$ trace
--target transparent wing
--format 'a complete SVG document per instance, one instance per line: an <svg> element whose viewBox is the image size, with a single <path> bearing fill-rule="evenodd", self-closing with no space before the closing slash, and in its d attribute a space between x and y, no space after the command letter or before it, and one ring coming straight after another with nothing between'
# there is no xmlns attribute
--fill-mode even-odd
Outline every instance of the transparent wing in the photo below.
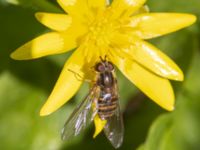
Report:
<svg viewBox="0 0 200 150"><path fill-rule="evenodd" d="M118 107L115 112L114 115L107 119L107 123L104 128L104 132L106 136L111 143L115 148L119 148L121 145L123 141L124 132L124 128L122 116L120 112L120 108Z"/></svg>
<svg viewBox="0 0 200 150"><path fill-rule="evenodd" d="M75 109L69 118L66 122L63 129L62 130L62 134L61 136L63 140L67 140L74 136L76 136L93 120L93 116L95 116L94 112L95 113L96 113L92 108L92 103L99 98L100 89L95 85L90 91L89 93L79 106Z"/></svg>
<svg viewBox="0 0 200 150"><path fill-rule="evenodd" d="M111 117L107 118L107 123L104 128L104 132L106 136L111 143L115 148L119 148L121 145L123 141L124 134L124 130L123 119L120 109L119 100L117 102L117 107L114 113ZM114 93L115 93L114 95L118 97L117 82L116 83L114 90L115 90Z"/></svg>

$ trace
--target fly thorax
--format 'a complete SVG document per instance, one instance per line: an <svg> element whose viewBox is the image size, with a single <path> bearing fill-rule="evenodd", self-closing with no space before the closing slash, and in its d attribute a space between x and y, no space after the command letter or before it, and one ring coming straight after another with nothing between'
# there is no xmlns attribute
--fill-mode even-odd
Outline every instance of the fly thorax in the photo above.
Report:
<svg viewBox="0 0 200 150"><path fill-rule="evenodd" d="M111 72L105 72L100 74L100 79L99 83L101 87L106 88L111 88L113 85L113 76Z"/></svg>

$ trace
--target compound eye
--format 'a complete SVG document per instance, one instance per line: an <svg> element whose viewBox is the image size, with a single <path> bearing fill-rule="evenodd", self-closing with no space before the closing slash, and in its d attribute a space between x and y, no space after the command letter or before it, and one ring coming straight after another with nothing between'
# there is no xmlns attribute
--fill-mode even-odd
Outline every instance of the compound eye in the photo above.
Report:
<svg viewBox="0 0 200 150"><path fill-rule="evenodd" d="M102 63L98 63L95 68L96 70L96 71L100 72L104 72L105 71L105 67Z"/></svg>
<svg viewBox="0 0 200 150"><path fill-rule="evenodd" d="M114 69L114 65L110 62L108 62L108 69L111 71L115 70Z"/></svg>

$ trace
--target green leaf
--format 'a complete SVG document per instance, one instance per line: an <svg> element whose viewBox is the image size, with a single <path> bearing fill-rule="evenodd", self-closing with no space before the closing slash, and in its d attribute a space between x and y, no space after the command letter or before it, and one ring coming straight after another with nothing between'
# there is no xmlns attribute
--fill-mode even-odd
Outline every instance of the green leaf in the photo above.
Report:
<svg viewBox="0 0 200 150"><path fill-rule="evenodd" d="M199 15L200 11L200 8L199 10L200 5L200 1L198 0L168 0L164 2L161 0L150 0L146 2L148 3L146 4L150 5L150 10L164 12L174 12L189 13L193 13L197 14L198 13Z"/></svg>
<svg viewBox="0 0 200 150"><path fill-rule="evenodd" d="M192 63L185 82L181 91L177 97L177 103L176 110L172 113L163 115L156 120L151 127L148 136L144 145L144 150L186 150L190 149L194 150L198 150L200 146L200 120L199 116L200 112L200 103L199 99L200 95L199 93L200 89L200 80L199 76L200 72L199 68L200 62L200 55L198 51L195 52Z"/></svg>
<svg viewBox="0 0 200 150"><path fill-rule="evenodd" d="M60 133L61 128L64 121L59 120L60 116L64 116L66 112L61 112L46 118L41 118L39 115L39 110L47 97L55 82L59 74L60 67L45 59L41 60L22 62L11 60L9 54L20 45L40 34L46 30L38 23L34 17L34 11L31 9L23 8L12 5L0 6L0 19L2 20L0 26L0 47L1 51L0 60L0 122L0 149L11 150L25 150L27 149L32 150L41 149L46 150L53 149L57 149L61 146Z"/></svg>
<svg viewBox="0 0 200 150"><path fill-rule="evenodd" d="M0 4L4 5L6 6L12 4L10 5L15 5L24 7L39 11L55 12L62 12L61 8L60 10L57 3L57 6L55 5L51 2L47 0L27 0L29 1L25 0L0 0Z"/></svg>

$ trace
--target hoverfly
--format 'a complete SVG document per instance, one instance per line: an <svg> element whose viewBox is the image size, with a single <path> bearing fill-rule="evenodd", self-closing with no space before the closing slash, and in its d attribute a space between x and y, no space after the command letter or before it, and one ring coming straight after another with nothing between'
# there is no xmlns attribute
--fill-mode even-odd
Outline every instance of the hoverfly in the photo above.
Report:
<svg viewBox="0 0 200 150"><path fill-rule="evenodd" d="M102 120L106 120L107 122L105 126L104 127L104 132L106 136L113 146L116 148L120 147L123 141L124 129L123 121L122 116L120 110L117 82L115 75L115 69L113 64L105 59L99 58L102 60L94 65L94 69L96 73L96 78L95 82L91 88L88 95L86 97L82 102L73 112L69 118L66 122L62 131L62 138L63 140L67 140L74 136L78 135L83 129L93 121L95 115L98 114L101 119ZM95 106L95 109L92 107Z"/></svg>

